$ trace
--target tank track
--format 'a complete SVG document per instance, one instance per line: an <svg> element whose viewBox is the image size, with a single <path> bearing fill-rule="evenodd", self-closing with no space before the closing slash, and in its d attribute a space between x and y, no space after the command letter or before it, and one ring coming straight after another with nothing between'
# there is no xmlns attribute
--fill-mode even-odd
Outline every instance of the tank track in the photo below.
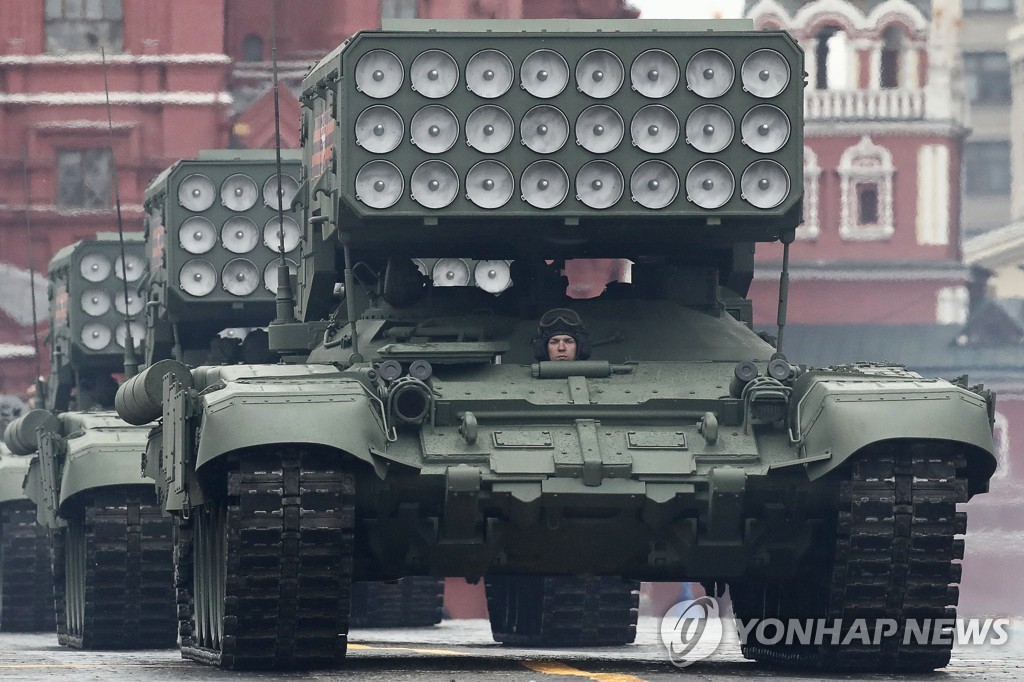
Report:
<svg viewBox="0 0 1024 682"><path fill-rule="evenodd" d="M852 619L865 619L872 640L865 644L855 637L846 645L744 644L741 651L745 657L769 663L831 670L925 672L948 665L952 644L904 642L908 619L955 619L964 540L953 536L966 533L966 512L956 512L956 504L967 500L966 464L962 456L942 454L928 455L924 445L860 459L852 465L849 479L840 483L840 509L836 517L834 553L830 568L811 581L782 581L760 592L741 589L732 596L738 618L824 618L830 623L842 618L840 641L851 631ZM893 619L898 625L895 634L875 638L875 623L879 618Z"/></svg>
<svg viewBox="0 0 1024 682"><path fill-rule="evenodd" d="M66 575L66 551L65 547L66 539L66 528L61 528L50 532L53 602L58 640L59 645L68 645L67 636Z"/></svg>
<svg viewBox="0 0 1024 682"><path fill-rule="evenodd" d="M37 524L35 504L28 500L16 500L0 505L0 632L21 632L50 631L54 630L53 606L50 575L49 541L45 530Z"/></svg>
<svg viewBox="0 0 1024 682"><path fill-rule="evenodd" d="M64 589L55 591L55 606L64 617L58 625L58 641L65 646L86 649L141 649L174 647L175 643L175 613L172 583L172 556L171 523L158 506L155 491L144 486L101 489L93 493L79 512L70 516L67 527L59 531L53 541L54 575L63 577Z"/></svg>
<svg viewBox="0 0 1024 682"><path fill-rule="evenodd" d="M195 508L188 519L177 517L175 561L180 644L183 657L202 663L236 669L289 669L334 667L342 663L346 654L354 539L354 477L342 468L337 457L302 451L260 452L229 456L226 497L206 499L207 509Z"/></svg>
<svg viewBox="0 0 1024 682"><path fill-rule="evenodd" d="M354 583L352 587L352 600L349 621L350 627L357 628L424 627L440 624L443 614L444 580L427 576L412 576L400 580L395 583Z"/></svg>
<svg viewBox="0 0 1024 682"><path fill-rule="evenodd" d="M485 587L492 634L496 641L513 646L540 647L615 646L631 643L635 640L639 601L639 583L614 577L491 576L486 578Z"/></svg>

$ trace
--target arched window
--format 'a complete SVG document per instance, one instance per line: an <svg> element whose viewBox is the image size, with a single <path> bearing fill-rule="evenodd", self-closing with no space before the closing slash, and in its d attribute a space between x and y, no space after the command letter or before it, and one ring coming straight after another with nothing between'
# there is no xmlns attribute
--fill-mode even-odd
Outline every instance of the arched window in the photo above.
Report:
<svg viewBox="0 0 1024 682"><path fill-rule="evenodd" d="M263 39L257 35L248 35L243 40L243 61L250 62L259 62L264 60L263 55Z"/></svg>
<svg viewBox="0 0 1024 682"><path fill-rule="evenodd" d="M901 57L903 53L903 44L904 38L903 33L898 26L889 26L882 33L882 45L880 59L880 71L879 84L882 89L892 89L900 86Z"/></svg>
<svg viewBox="0 0 1024 682"><path fill-rule="evenodd" d="M839 27L830 25L822 28L818 33L815 48L815 89L844 89L850 86L849 69L849 40L845 32Z"/></svg>
<svg viewBox="0 0 1024 682"><path fill-rule="evenodd" d="M887 149L873 143L869 136L864 136L857 145L849 148L843 153L838 170L841 183L841 212L840 235L844 240L877 240L888 239L894 233L893 190L894 169L891 154Z"/></svg>

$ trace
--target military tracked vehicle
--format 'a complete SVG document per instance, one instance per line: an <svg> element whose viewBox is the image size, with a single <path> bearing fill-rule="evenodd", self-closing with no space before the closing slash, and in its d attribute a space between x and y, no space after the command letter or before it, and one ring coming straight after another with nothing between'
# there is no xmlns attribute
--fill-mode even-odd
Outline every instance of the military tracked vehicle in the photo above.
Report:
<svg viewBox="0 0 1024 682"><path fill-rule="evenodd" d="M751 30L750 22L386 22L382 30L358 33L315 66L303 82L300 258L295 294L281 286L269 340L284 364L212 367L154 366L120 388L128 421L161 418L165 504L175 517L184 656L228 668L333 666L345 658L352 581L425 574L485 579L493 634L513 644L624 642L632 637L635 580L686 580L729 586L740 618L838 618L845 634L857 619L896 618L900 627L868 645L748 645L750 658L829 668L930 670L950 660L948 639L904 645L905 618L941 619L955 612L966 516L956 505L986 490L993 471L993 396L979 386L921 377L904 367L876 364L813 369L791 361L750 323L754 244L792 241L802 212L803 54L787 33ZM590 300L568 299L562 263L581 257L630 260L632 277ZM589 359L549 361L538 321L554 316L586 330Z"/></svg>
<svg viewBox="0 0 1024 682"><path fill-rule="evenodd" d="M296 272L300 229L290 210L301 175L301 152L282 149L281 184L278 188L275 152L261 150L213 150L200 152L199 157L172 165L151 182L146 192L148 268L146 356L148 365L170 357L189 366L272 363L278 356L269 352L264 326L274 318L278 271L278 247L283 244L290 275ZM361 627L418 626L440 623L443 604L443 585L435 578L414 577L394 584L360 583L353 586L353 625ZM163 476L156 436L151 456L147 457L148 475L155 479ZM280 188L282 201L274 200ZM287 206L288 214L278 212Z"/></svg>
<svg viewBox="0 0 1024 682"><path fill-rule="evenodd" d="M36 521L35 506L21 488L29 467L29 458L15 455L0 441L0 632L52 631L54 627L52 581L50 577L50 545L47 533ZM0 424L6 428L7 420L0 420Z"/></svg>
<svg viewBox="0 0 1024 682"><path fill-rule="evenodd" d="M4 436L8 446L17 456L35 454L25 480L25 493L35 504L39 522L48 530L52 545L53 590L58 640L63 645L89 649L174 647L176 618L173 586L172 523L158 508L154 483L143 475L141 457L146 447L149 428L128 425L112 410L116 384L115 375L123 371L127 339L142 341L145 329L139 320L144 302L134 291L144 271L142 234L125 234L123 251L117 233L100 233L96 239L82 240L59 251L50 262L50 320L52 359L46 409L33 410L11 423Z"/></svg>

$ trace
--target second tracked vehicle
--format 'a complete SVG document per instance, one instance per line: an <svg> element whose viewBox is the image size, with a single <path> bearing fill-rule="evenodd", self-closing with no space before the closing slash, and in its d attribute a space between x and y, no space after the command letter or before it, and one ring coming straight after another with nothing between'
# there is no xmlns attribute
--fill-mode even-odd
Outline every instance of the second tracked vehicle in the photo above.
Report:
<svg viewBox="0 0 1024 682"><path fill-rule="evenodd" d="M296 275L300 229L291 212L279 216L278 209L292 204L301 174L301 154L296 150L283 150L279 188L275 152L262 150L203 150L196 159L183 160L169 167L148 185L146 195L146 224L147 272L144 287L147 304L145 357L148 365L170 358L189 366L274 363L278 355L269 351L265 327L274 316L278 271L278 247L283 245L290 276ZM353 584L352 627L409 627L433 625L441 621L443 605L443 580L418 576L391 583L367 582ZM147 461L149 477L161 479L161 456L156 436Z"/></svg>
<svg viewBox="0 0 1024 682"><path fill-rule="evenodd" d="M126 424L112 409L117 375L124 369L124 344L143 340L144 328L139 320L144 304L134 290L144 271L142 234L124 234L124 249L117 233L101 233L94 239L82 240L59 251L50 262L51 379L48 384L47 409L33 410L11 423L4 436L8 447L19 456L35 455L25 477L25 494L35 503L38 520L50 537L57 636L61 645L89 649L173 647L176 639L171 522L160 510L153 481L143 475L141 457L147 442L148 428Z"/></svg>
<svg viewBox="0 0 1024 682"><path fill-rule="evenodd" d="M955 610L966 518L957 505L986 490L995 466L992 435L993 396L981 386L920 376L907 368L880 363L814 369L789 360L770 337L752 331L749 290L756 242L792 242L802 212L803 54L787 33L751 30L748 22L395 22L356 35L322 60L305 78L302 100L303 171L294 214L302 232L295 290L279 285L269 343L283 363L213 367L153 366L121 387L118 410L127 421L162 420L159 488L178 529L176 548L183 655L228 668L333 667L345 659L352 582L424 574L485 580L493 634L504 642L586 644L632 639L635 580L694 581L730 588L738 617L837 619L840 632L893 617L900 626L870 644L748 645L749 657L833 669L930 670L947 664L952 646L944 638L906 643L910 618L940 629ZM566 261L607 257L631 262L631 276L589 301L567 298ZM577 344L577 360L552 361L544 346L556 322Z"/></svg>

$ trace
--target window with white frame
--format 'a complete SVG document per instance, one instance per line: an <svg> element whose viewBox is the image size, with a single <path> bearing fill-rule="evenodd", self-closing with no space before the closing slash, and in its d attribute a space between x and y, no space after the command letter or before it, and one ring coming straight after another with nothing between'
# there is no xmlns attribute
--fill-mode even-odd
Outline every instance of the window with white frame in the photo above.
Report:
<svg viewBox="0 0 1024 682"><path fill-rule="evenodd" d="M62 149L57 151L57 206L63 208L98 210L110 208L112 204L113 162L111 148L94 148L92 149Z"/></svg>
<svg viewBox="0 0 1024 682"><path fill-rule="evenodd" d="M936 321L940 324L953 324L962 325L967 322L969 301L969 294L965 286L942 287L938 292L936 314Z"/></svg>
<svg viewBox="0 0 1024 682"><path fill-rule="evenodd" d="M803 221L796 231L796 238L809 240L817 238L820 232L819 205L821 170L815 153L810 147L804 146L804 182Z"/></svg>
<svg viewBox="0 0 1024 682"><path fill-rule="evenodd" d="M878 240L887 239L894 233L893 188L894 169L891 154L887 149L873 143L869 136L863 136L856 146L849 148L843 153L838 170L841 186L841 210L840 235L844 240Z"/></svg>
<svg viewBox="0 0 1024 682"><path fill-rule="evenodd" d="M118 53L123 50L123 15L122 0L45 0L45 17L46 51L50 53L97 52L102 48L107 52Z"/></svg>

